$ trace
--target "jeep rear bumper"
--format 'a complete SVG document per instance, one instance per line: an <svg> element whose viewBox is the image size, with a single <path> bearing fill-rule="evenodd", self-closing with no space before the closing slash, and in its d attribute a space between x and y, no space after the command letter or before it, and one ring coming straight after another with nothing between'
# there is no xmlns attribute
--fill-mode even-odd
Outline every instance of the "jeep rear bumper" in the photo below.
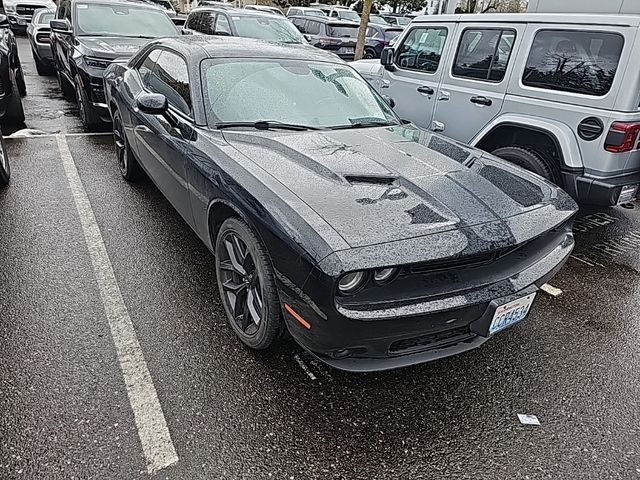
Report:
<svg viewBox="0 0 640 480"><path fill-rule="evenodd" d="M612 177L594 177L572 172L563 172L563 188L568 193L579 203L606 206L612 206L633 201L637 194L637 190L634 192L633 186L640 186L640 172Z"/></svg>

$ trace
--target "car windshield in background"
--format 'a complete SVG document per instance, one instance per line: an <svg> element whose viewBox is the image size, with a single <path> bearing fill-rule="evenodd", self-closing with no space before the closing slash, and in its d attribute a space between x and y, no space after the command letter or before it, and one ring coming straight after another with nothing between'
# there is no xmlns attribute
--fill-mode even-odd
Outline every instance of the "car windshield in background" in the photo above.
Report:
<svg viewBox="0 0 640 480"><path fill-rule="evenodd" d="M402 33L402 29L396 29L398 30L392 29L387 29L389 30L385 30L385 38L388 42L396 38Z"/></svg>
<svg viewBox="0 0 640 480"><path fill-rule="evenodd" d="M360 22L360 17L357 12L349 10L340 10L338 13L340 19L349 21Z"/></svg>
<svg viewBox="0 0 640 480"><path fill-rule="evenodd" d="M345 26L333 25L329 24L327 27L328 36L336 38L357 38L358 30L358 26Z"/></svg>
<svg viewBox="0 0 640 480"><path fill-rule="evenodd" d="M93 4L77 4L77 25L79 30L78 34L88 36L118 36L152 38L164 36L173 36L177 34L174 24L164 12L151 8L139 8L134 4L130 3L114 5Z"/></svg>
<svg viewBox="0 0 640 480"><path fill-rule="evenodd" d="M55 15L52 11L51 13L44 13L40 15L37 19L37 24L42 25L49 25L51 20L53 20Z"/></svg>
<svg viewBox="0 0 640 480"><path fill-rule="evenodd" d="M306 41L300 32L289 20L271 15L252 16L246 15L231 16L232 17L238 36L268 40L289 43L306 43Z"/></svg>
<svg viewBox="0 0 640 480"><path fill-rule="evenodd" d="M304 15L309 16L326 17L326 13L321 10L317 9L308 9L303 12Z"/></svg>
<svg viewBox="0 0 640 480"><path fill-rule="evenodd" d="M390 23L388 22L382 17L378 15L370 15L369 20L370 23L378 24L383 25L390 25Z"/></svg>
<svg viewBox="0 0 640 480"><path fill-rule="evenodd" d="M405 26L410 24L411 20L410 18L406 17L396 17L396 22L398 25Z"/></svg>
<svg viewBox="0 0 640 480"><path fill-rule="evenodd" d="M616 33L594 32L578 32L554 30L541 30L536 35L526 65L522 81L524 85L553 90L557 90L596 96L603 96L609 92L617 69L625 38Z"/></svg>
<svg viewBox="0 0 640 480"><path fill-rule="evenodd" d="M341 64L319 63L297 60L276 60L272 59L256 60L218 60L210 59L202 63L202 75L205 88L205 106L210 125L214 127L226 124L264 122L306 126L313 128L342 128L398 124L397 118L385 101L350 67Z"/></svg>

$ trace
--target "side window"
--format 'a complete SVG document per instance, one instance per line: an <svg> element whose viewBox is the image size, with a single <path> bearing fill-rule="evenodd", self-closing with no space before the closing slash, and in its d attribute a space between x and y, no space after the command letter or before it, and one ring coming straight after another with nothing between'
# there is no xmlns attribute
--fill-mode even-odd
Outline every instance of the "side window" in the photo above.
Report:
<svg viewBox="0 0 640 480"><path fill-rule="evenodd" d="M201 14L199 12L195 12L195 13L190 14L186 23L186 28L196 31L199 31L199 19Z"/></svg>
<svg viewBox="0 0 640 480"><path fill-rule="evenodd" d="M204 34L213 35L215 31L215 26L216 14L212 12L202 12L201 16L200 29L199 31Z"/></svg>
<svg viewBox="0 0 640 480"><path fill-rule="evenodd" d="M218 35L230 36L232 35L230 26L229 21L226 15L222 14L217 14L217 19L215 27L215 34Z"/></svg>
<svg viewBox="0 0 640 480"><path fill-rule="evenodd" d="M402 68L430 73L436 72L438 68L444 48L448 31L445 27L419 27L411 30L404 40L402 44L398 49L396 60L397 65Z"/></svg>
<svg viewBox="0 0 640 480"><path fill-rule="evenodd" d="M304 24L305 24L305 20L301 18L294 18L293 21L294 26L296 26L300 32L305 33Z"/></svg>
<svg viewBox="0 0 640 480"><path fill-rule="evenodd" d="M154 71L149 77L148 87L151 91L165 95L169 104L185 114L190 115L192 106L189 86L188 71L186 62L178 55L168 51L163 50L156 63Z"/></svg>
<svg viewBox="0 0 640 480"><path fill-rule="evenodd" d="M138 71L144 85L147 86L149 85L149 78L155 67L157 61L162 51L159 49L155 49L150 52L139 66Z"/></svg>
<svg viewBox="0 0 640 480"><path fill-rule="evenodd" d="M616 33L576 31L542 30L536 33L526 64L522 81L524 85L553 90L564 91L596 96L603 96L609 92L615 76L624 42L624 38Z"/></svg>
<svg viewBox="0 0 640 480"><path fill-rule="evenodd" d="M292 9L294 8L290 9L289 8L288 16L294 16L299 15L299 13L297 9Z"/></svg>
<svg viewBox="0 0 640 480"><path fill-rule="evenodd" d="M319 22L313 21L307 21L306 29L306 33L312 35L319 35L320 33L320 28L321 26Z"/></svg>
<svg viewBox="0 0 640 480"><path fill-rule="evenodd" d="M516 34L514 30L492 29L468 29L463 32L454 63L452 72L454 76L482 80L500 82L504 77Z"/></svg>
<svg viewBox="0 0 640 480"><path fill-rule="evenodd" d="M371 38L375 37L377 31L371 27L367 27L366 32L366 37Z"/></svg>
<svg viewBox="0 0 640 480"><path fill-rule="evenodd" d="M335 10L333 10L330 12L330 16L333 17L338 17L338 12Z"/></svg>

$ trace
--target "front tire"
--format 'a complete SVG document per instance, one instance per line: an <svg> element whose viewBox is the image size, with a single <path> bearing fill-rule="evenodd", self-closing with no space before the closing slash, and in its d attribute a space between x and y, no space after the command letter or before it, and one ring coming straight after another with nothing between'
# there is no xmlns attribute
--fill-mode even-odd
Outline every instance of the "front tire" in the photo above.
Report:
<svg viewBox="0 0 640 480"><path fill-rule="evenodd" d="M127 139L121 114L117 109L113 117L113 129L114 141L119 169L122 176L127 181L132 182L140 178L141 174L141 168L131 149Z"/></svg>
<svg viewBox="0 0 640 480"><path fill-rule="evenodd" d="M377 57L376 54L375 50L371 49L365 49L363 56L364 59L373 59Z"/></svg>
<svg viewBox="0 0 640 480"><path fill-rule="evenodd" d="M8 184L10 180L10 167L7 152L5 147L4 138L0 131L0 146L1 150L0 155L0 186L4 186Z"/></svg>
<svg viewBox="0 0 640 480"><path fill-rule="evenodd" d="M76 99L79 111L79 115L84 128L86 131L91 132L95 131L101 124L100 118L96 113L82 85L79 75L76 75L75 79Z"/></svg>
<svg viewBox="0 0 640 480"><path fill-rule="evenodd" d="M282 316L273 270L267 250L257 236L245 222L237 218L229 218L221 226L216 239L215 258L216 274L220 295L230 326L243 343L252 349L261 350L271 347L278 339L282 338L285 327Z"/></svg>
<svg viewBox="0 0 640 480"><path fill-rule="evenodd" d="M15 76L16 78L16 84L21 97L25 97L27 95L27 91L24 74L24 73L20 62L18 58L18 65Z"/></svg>
<svg viewBox="0 0 640 480"><path fill-rule="evenodd" d="M45 76L49 74L50 70L47 65L40 60L37 55L33 50L32 52L34 61L36 68L36 70L39 76Z"/></svg>
<svg viewBox="0 0 640 480"><path fill-rule="evenodd" d="M555 184L559 186L560 178L558 170L551 161L532 148L516 146L500 147L490 153L517 165L525 169L533 172L545 178Z"/></svg>
<svg viewBox="0 0 640 480"><path fill-rule="evenodd" d="M75 96L74 89L73 87L66 79L62 74L58 65L56 65L56 72L58 84L59 88L65 99L69 100L73 100Z"/></svg>

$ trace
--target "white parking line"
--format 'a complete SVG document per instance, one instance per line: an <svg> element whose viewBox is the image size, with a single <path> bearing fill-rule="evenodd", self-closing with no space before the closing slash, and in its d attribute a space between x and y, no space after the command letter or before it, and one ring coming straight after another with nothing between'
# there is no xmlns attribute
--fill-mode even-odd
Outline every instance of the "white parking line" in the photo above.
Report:
<svg viewBox="0 0 640 480"><path fill-rule="evenodd" d="M109 324L133 413L143 451L146 458L148 472L153 473L177 462L178 458L153 382L138 341L133 324L127 310L114 274L98 224L69 149L65 136L61 134L56 137L65 173L76 205L101 297Z"/></svg>

